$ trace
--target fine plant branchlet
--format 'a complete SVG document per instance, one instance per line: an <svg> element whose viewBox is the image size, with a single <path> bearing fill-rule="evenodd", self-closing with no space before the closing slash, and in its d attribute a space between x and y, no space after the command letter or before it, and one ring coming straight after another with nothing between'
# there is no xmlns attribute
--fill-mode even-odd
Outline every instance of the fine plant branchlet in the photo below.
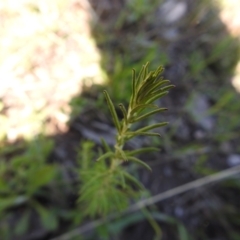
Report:
<svg viewBox="0 0 240 240"><path fill-rule="evenodd" d="M122 112L123 118L119 119L114 105L107 91L103 91L111 114L112 119L117 131L116 138L116 142L113 148L108 145L103 138L102 143L104 151L97 158L95 163L87 158L79 164L86 167L80 169L81 184L79 201L82 207L84 215L93 217L97 215L105 215L115 210L122 210L128 206L129 198L135 198L139 196L140 190L144 188L140 181L126 171L122 163L126 161L134 162L142 166L151 171L150 166L135 156L145 152L159 150L156 148L150 147L142 148L130 151L124 149L125 143L129 140L137 136L143 135L148 136L160 136L159 133L152 132L152 130L168 125L167 121L150 125L133 130L132 125L153 115L168 110L165 108L159 108L154 102L167 94L170 89L174 87L168 80L164 80L162 76L163 68L161 66L154 71L148 71L148 63L142 67L138 77L134 69L132 77L132 92L127 109L123 104L119 104L119 108Z"/></svg>

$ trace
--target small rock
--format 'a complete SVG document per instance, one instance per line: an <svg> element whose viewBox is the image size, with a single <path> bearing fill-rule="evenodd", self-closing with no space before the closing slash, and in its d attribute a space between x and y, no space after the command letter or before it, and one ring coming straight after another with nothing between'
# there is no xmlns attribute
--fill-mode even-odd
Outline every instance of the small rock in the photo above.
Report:
<svg viewBox="0 0 240 240"><path fill-rule="evenodd" d="M178 206L174 209L174 211L176 216L179 217L183 217L184 213L184 212L183 208L182 208Z"/></svg>
<svg viewBox="0 0 240 240"><path fill-rule="evenodd" d="M186 2L182 2L171 0L169 1L167 1L163 4L161 6L159 10L159 15L162 16L162 17L165 22L170 24L180 20L186 13L187 11L187 6Z"/></svg>
<svg viewBox="0 0 240 240"><path fill-rule="evenodd" d="M163 172L165 176L170 177L173 175L173 172L171 168L167 166L165 168L164 166Z"/></svg>
<svg viewBox="0 0 240 240"><path fill-rule="evenodd" d="M229 155L227 159L227 163L230 167L234 167L235 166L240 165L240 155L238 154L233 154Z"/></svg>
<svg viewBox="0 0 240 240"><path fill-rule="evenodd" d="M195 93L186 108L187 108L187 110L192 116L196 123L198 124L204 129L208 131L212 129L214 127L215 123L215 120L212 115L211 117L208 113L208 110L210 107L207 97L201 94L197 93Z"/></svg>
<svg viewBox="0 0 240 240"><path fill-rule="evenodd" d="M202 138L203 140L206 135L206 133L204 131L200 130L196 130L194 133L195 140L196 139L201 140Z"/></svg>

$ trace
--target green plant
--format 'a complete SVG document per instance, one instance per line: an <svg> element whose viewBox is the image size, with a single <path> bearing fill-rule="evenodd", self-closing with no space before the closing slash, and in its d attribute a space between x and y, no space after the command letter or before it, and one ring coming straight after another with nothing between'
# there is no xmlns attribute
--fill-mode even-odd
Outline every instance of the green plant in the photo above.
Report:
<svg viewBox="0 0 240 240"><path fill-rule="evenodd" d="M97 215L105 215L114 210L122 210L128 206L129 197L137 198L141 192L139 189L144 190L143 185L132 175L125 170L123 162L131 161L141 165L149 170L151 170L147 164L135 156L137 155L146 152L159 150L156 148L148 147L130 151L124 149L125 143L129 140L137 136L143 135L148 136L159 136L159 133L148 131L167 125L167 122L158 123L137 129L133 129L134 124L151 116L157 113L163 112L167 108L159 108L154 103L156 100L166 95L173 85L169 84L169 80L164 80L161 76L163 69L161 66L154 71L148 71L148 63L142 67L138 77L133 69L132 86L132 92L129 105L127 110L123 104L118 104L123 115L123 119L119 120L118 116L113 103L106 90L104 93L114 124L117 130L116 141L114 148L111 148L103 139L102 142L105 152L100 151L97 160L97 164L91 161L93 156L86 156L81 160L79 173L81 181L80 195L79 200L83 211L83 215L87 215L93 217ZM94 147L89 142L82 150L84 154Z"/></svg>
<svg viewBox="0 0 240 240"><path fill-rule="evenodd" d="M155 8L160 5L160 2L158 1L153 0L149 1L143 0L135 0L127 2L126 7L126 8L122 10L120 15L116 23L116 28L118 28L119 29L124 23L126 21L130 23L133 23L138 21L144 18L147 18Z"/></svg>
<svg viewBox="0 0 240 240"><path fill-rule="evenodd" d="M43 206L40 200L47 194L47 188L46 188L55 177L57 172L56 166L46 162L47 158L53 147L53 142L52 140L39 137L27 145L25 150L21 149L17 149L18 154L12 157L9 151L2 152L2 156L0 158L0 231L3 230L1 226L8 227L2 224L2 221L4 221L11 216L13 212L11 210L20 208L25 209L18 220L17 224L14 226L14 230L9 232L19 235L23 234L28 228L31 215L31 209L34 209L39 215L43 226L48 229L52 229L57 226L56 220L52 214Z"/></svg>
<svg viewBox="0 0 240 240"><path fill-rule="evenodd" d="M135 68L140 65L144 65L147 59L153 59L152 67L158 67L158 62L162 62L164 66L168 61L167 57L164 53L157 55L155 53L159 51L158 46L155 42L150 42L147 46L143 46L139 44L139 48L142 48L141 52L138 52L138 56L133 56L139 60L135 62L128 56L129 49L123 49L127 53L122 55L117 52L114 55L114 60L113 69L109 76L109 93L113 96L113 100L116 101L127 103L128 99L130 99L131 93L131 81L128 81L129 78L131 78L131 69L133 69L128 66ZM143 42L145 37L140 35L137 39L142 39Z"/></svg>

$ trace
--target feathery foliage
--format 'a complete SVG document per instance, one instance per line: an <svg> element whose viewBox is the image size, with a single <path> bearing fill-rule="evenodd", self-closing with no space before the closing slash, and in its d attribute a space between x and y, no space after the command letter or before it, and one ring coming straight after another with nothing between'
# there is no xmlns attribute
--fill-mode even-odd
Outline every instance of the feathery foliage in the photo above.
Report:
<svg viewBox="0 0 240 240"><path fill-rule="evenodd" d="M149 170L152 170L147 164L135 156L144 152L159 150L155 148L143 148L131 151L127 151L123 149L126 142L134 137L139 135L154 136L159 136L159 134L154 132L150 132L150 130L165 126L168 122L153 124L133 131L131 128L133 124L155 114L166 110L166 108L159 108L154 102L168 93L168 90L174 87L168 80L164 80L162 76L163 69L161 66L154 71L148 71L148 63L142 67L138 77L133 69L132 86L132 93L127 110L123 104L118 105L123 114L123 119L119 119L114 105L107 91L103 91L115 126L117 130L116 143L113 149L103 140L102 141L105 153L100 153L96 163L91 161L93 157L85 155L81 162L80 174L81 184L79 202L83 210L84 215L93 217L97 215L105 215L114 210L122 210L127 207L129 198L134 198L139 196L140 190L144 190L143 185L133 176L126 171L122 165L123 162L130 161L137 163ZM88 142L83 147L82 152L92 154L93 145ZM86 151L87 147L89 151Z"/></svg>

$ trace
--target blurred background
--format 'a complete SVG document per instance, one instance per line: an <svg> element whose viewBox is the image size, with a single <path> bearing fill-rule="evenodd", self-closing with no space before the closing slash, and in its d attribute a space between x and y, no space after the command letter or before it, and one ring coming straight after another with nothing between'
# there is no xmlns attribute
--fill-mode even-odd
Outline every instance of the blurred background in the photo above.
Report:
<svg viewBox="0 0 240 240"><path fill-rule="evenodd" d="M131 93L131 76L133 68L139 71L143 64L150 61L150 68L154 69L160 65L165 66L164 77L177 86L158 104L169 109L167 113L161 114L145 122L146 124L169 120L169 125L161 130L162 139L143 137L138 138L127 147L136 149L143 146L153 146L162 149L159 153L149 154L141 157L155 170L151 173L141 169L134 169L135 173L152 196L193 181L240 165L240 50L240 18L238 12L240 5L239 0L100 0L1 0L0 5L0 210L0 239L29 240L62 239L111 240L134 239L149 240L154 239L155 234L154 228L147 217L138 212L123 216L113 221L101 224L82 234L72 232L93 219L83 220L77 202L81 179L78 173L79 163L82 158L91 156L90 140L98 147L102 136L112 146L115 141L115 131L102 92L106 88L115 103L128 103ZM234 174L227 179L173 196L152 206L153 217L157 223L162 240L203 240L240 240L240 174Z"/></svg>

